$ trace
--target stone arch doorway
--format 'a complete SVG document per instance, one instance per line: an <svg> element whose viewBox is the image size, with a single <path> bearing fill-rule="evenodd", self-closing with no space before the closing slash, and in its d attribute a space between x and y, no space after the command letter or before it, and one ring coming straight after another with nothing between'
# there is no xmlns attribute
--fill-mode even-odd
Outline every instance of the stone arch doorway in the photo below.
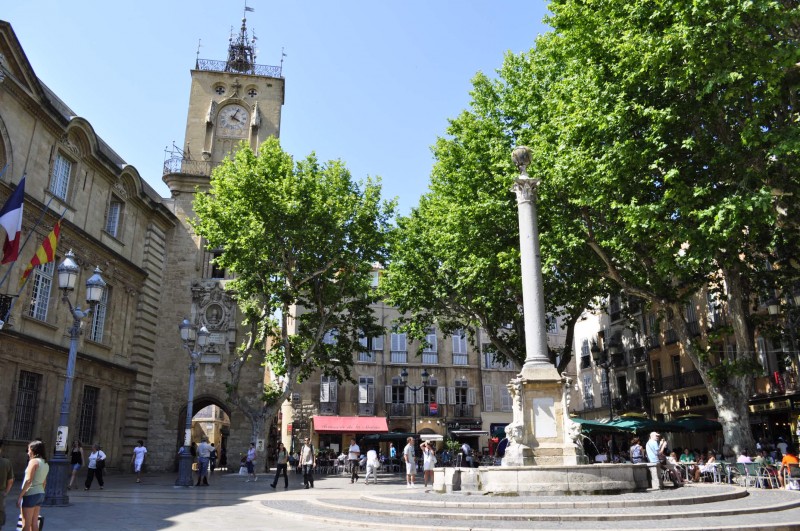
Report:
<svg viewBox="0 0 800 531"><path fill-rule="evenodd" d="M217 450L217 468L226 468L228 463L228 438L230 434L231 416L232 412L230 406L215 396L207 394L194 397L192 405L193 416L191 422L193 450L195 445L200 442L201 437L207 436ZM184 434L186 427L186 419L187 407L185 403L180 409L177 416L176 443L176 448L183 447ZM174 462L175 471L178 471L178 456L176 451Z"/></svg>

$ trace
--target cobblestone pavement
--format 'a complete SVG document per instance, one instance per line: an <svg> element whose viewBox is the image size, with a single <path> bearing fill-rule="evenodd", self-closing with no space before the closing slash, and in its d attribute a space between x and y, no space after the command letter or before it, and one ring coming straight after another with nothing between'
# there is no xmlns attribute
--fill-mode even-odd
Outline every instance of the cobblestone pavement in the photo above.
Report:
<svg viewBox="0 0 800 531"><path fill-rule="evenodd" d="M253 483L233 474L216 474L210 479L211 487L174 488L175 474L146 475L140 485L129 475L113 475L106 480L105 489L71 491L69 507L43 507L44 531L209 530L272 530L291 531L323 528L327 531L351 530L355 528L463 530L516 529L618 529L622 526L634 529L742 529L800 530L800 492L752 489L747 492L723 485L694 485L681 489L609 496L558 497L552 496L528 496L516 498L453 494L442 495L427 491L420 485L415 489L406 489L400 476L382 475L377 485L351 484L346 476L317 476L314 489L303 489L301 476L290 473L290 488L284 491L282 481L274 491L270 486L272 476L262 475ZM14 529L17 483L6 503L8 522L4 530Z"/></svg>

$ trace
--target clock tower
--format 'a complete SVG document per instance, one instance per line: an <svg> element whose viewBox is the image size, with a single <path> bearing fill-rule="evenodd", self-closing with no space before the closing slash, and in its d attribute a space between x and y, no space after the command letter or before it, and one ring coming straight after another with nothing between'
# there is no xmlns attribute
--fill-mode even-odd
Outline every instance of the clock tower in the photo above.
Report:
<svg viewBox="0 0 800 531"><path fill-rule="evenodd" d="M268 136L279 136L285 83L281 66L256 65L255 38L248 35L247 22L243 17L240 30L231 36L226 60L197 59L192 74L183 150L175 146L164 162L163 179L170 190L171 197L163 200L163 205L176 215L177 226L159 238L151 238L144 245L162 249L167 260L162 276L158 279L160 291L151 295L161 300L158 316L149 316L157 335L153 372L158 375L158 384L153 387L148 430L148 446L155 446L154 455L164 455L163 461L172 461L177 447L187 444L187 437L198 443L201 428L222 453L229 447L232 456L256 441L261 463L266 463L264 441L276 439L268 436L269 420L258 416L258 389L264 386L263 353L256 354L248 362L248 368L236 373L240 388L255 391L240 401L231 400L228 387L234 377L232 367L238 367L237 347L245 337L235 300L227 285L232 273L219 268L213 259L225 249L210 249L192 228L190 222L195 216L193 204L196 193L208 189L212 170L245 143L255 151ZM209 332L206 347L189 371L197 377L191 392L186 369L190 359L175 326L185 317L196 330L204 327ZM187 411L193 412L191 435L185 433ZM188 395L193 395L191 410L187 404ZM217 419L213 422L204 420L210 415Z"/></svg>
<svg viewBox="0 0 800 531"><path fill-rule="evenodd" d="M191 73L192 79L183 155L194 161L206 163L211 168L233 153L243 140L255 151L268 136L279 137L280 129L281 108L284 102L285 81L280 67L255 64L255 37L249 38L245 17L243 18L239 33L230 37L227 61L198 59Z"/></svg>

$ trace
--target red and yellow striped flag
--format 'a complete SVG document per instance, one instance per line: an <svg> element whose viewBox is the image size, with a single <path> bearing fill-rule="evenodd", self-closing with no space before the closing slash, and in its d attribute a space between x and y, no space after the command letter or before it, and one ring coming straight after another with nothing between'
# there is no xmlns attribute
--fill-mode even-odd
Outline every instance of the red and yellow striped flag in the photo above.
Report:
<svg viewBox="0 0 800 531"><path fill-rule="evenodd" d="M53 229L38 248L35 254L26 268L20 280L20 287L25 283L28 277L35 266L42 265L55 260L56 248L60 234L61 224L61 219L55 225Z"/></svg>

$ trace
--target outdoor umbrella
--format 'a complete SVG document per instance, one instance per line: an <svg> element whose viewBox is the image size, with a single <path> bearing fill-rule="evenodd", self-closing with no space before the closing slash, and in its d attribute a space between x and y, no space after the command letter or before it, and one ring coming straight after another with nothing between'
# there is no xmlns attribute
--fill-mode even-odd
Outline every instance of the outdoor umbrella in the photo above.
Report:
<svg viewBox="0 0 800 531"><path fill-rule="evenodd" d="M664 429L664 431L677 431L702 432L721 431L722 427L719 422L697 416L686 416L666 423L666 425L678 429Z"/></svg>
<svg viewBox="0 0 800 531"><path fill-rule="evenodd" d="M607 433L626 433L626 430L614 425L611 423L579 418L571 418L572 421L581 425L581 430L584 434Z"/></svg>

